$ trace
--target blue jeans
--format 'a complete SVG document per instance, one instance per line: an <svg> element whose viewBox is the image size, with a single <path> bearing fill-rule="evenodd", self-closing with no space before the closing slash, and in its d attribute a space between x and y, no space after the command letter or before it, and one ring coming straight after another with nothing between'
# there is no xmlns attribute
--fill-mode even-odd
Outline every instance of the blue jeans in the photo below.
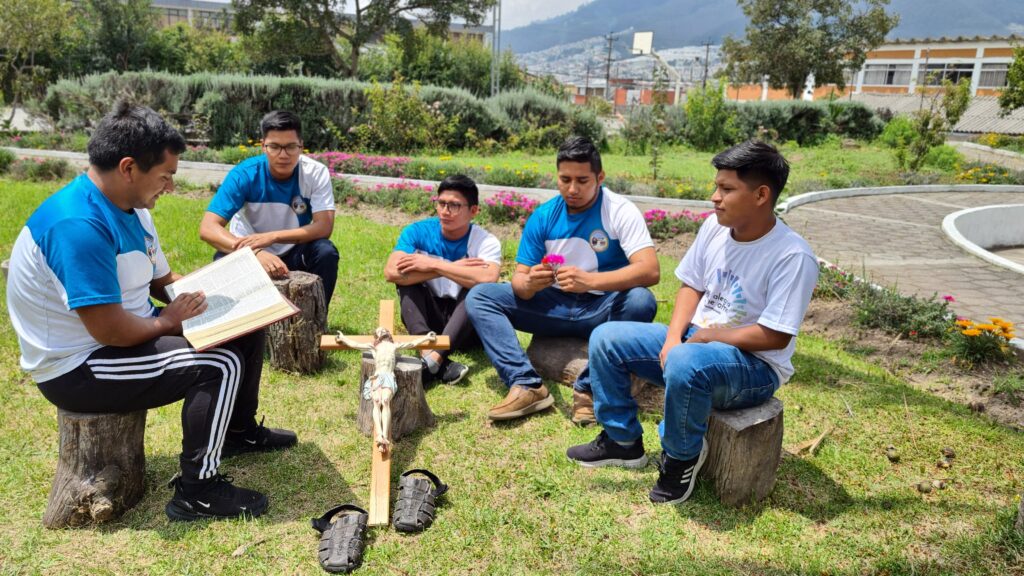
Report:
<svg viewBox="0 0 1024 576"><path fill-rule="evenodd" d="M466 298L466 309L486 352L502 381L508 386L519 385L531 387L539 386L542 380L529 361L518 340L516 330L546 336L588 338L593 330L608 321L619 320L652 321L658 304L650 290L640 287L618 292L607 292L601 295L568 293L553 287L542 290L527 301L516 297L510 284L486 283L473 287ZM586 390L591 389L588 369L579 375L576 385L577 389Z"/></svg>
<svg viewBox="0 0 1024 576"><path fill-rule="evenodd" d="M665 387L664 417L659 426L662 448L667 455L678 460L689 460L699 455L712 408L729 410L756 406L768 400L779 386L778 376L766 362L750 353L724 343L684 343L671 348L663 371L658 358L667 334L667 325L630 322L615 322L602 325L591 334L589 345L589 366L592 377L595 415L613 441L630 442L641 437L644 431L637 417L638 406L631 394L631 374ZM684 337L689 338L698 328L691 325Z"/></svg>

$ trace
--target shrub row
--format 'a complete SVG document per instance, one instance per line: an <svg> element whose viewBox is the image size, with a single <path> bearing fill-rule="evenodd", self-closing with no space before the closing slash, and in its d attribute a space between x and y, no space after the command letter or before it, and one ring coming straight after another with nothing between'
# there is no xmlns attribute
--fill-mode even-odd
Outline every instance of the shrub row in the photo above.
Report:
<svg viewBox="0 0 1024 576"><path fill-rule="evenodd" d="M43 181L56 181L70 179L76 172L69 162L63 159L36 159L32 158L20 159L14 154L6 150L0 149L0 175L16 180Z"/></svg>
<svg viewBox="0 0 1024 576"><path fill-rule="evenodd" d="M273 108L294 110L303 121L305 142L310 149L343 149L355 142L353 130L366 123L370 113L368 93L375 85L364 82L318 78L200 74L176 75L158 72L109 73L74 79L63 79L50 86L39 108L60 129L81 130L94 126L118 98L127 97L164 114L179 126L194 140L205 140L213 147L233 145L259 136L259 119ZM603 129L593 112L531 90L504 93L494 98L480 99L465 90L424 85L415 92L420 100L456 124L449 146L455 149L471 146L500 146L512 148L538 148L556 145L569 134L583 134L599 142L604 138Z"/></svg>

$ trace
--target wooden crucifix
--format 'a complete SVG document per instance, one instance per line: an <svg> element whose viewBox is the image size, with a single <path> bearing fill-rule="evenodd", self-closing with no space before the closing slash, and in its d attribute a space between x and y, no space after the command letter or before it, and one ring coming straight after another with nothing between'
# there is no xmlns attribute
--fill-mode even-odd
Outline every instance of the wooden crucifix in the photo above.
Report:
<svg viewBox="0 0 1024 576"><path fill-rule="evenodd" d="M364 356L359 389L360 405L357 420L360 430L371 435L372 441L371 491L369 505L369 526L388 525L389 519L390 476L392 447L391 442L416 429L433 424L434 419L423 392L419 360L402 356L395 362L390 362L393 358L384 359L385 368L391 367L394 399L390 393L377 394L379 399L386 395L391 410L381 410L381 405L365 394L363 382L377 377L379 363L375 348L385 329L391 340L390 344L382 347L378 351L392 354L401 349L429 349L444 350L450 347L449 336L393 336L395 304L393 300L380 300L378 327L374 335L345 336L325 335L321 337L321 350L359 350L373 354L369 359Z"/></svg>

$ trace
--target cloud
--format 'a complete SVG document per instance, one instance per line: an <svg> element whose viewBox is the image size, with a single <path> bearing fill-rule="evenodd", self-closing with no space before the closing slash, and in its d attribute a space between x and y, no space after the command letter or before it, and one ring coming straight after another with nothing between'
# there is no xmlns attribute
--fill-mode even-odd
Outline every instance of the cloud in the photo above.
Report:
<svg viewBox="0 0 1024 576"><path fill-rule="evenodd" d="M573 10L590 0L502 0L502 30L526 25L532 22L544 20Z"/></svg>

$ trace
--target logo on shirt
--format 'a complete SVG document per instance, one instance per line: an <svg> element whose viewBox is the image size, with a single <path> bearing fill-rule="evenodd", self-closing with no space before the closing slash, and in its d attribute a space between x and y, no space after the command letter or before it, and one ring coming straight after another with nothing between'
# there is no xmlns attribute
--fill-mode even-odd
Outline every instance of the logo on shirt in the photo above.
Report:
<svg viewBox="0 0 1024 576"><path fill-rule="evenodd" d="M715 279L705 296L702 317L704 327L735 327L741 325L746 317L746 308L747 302L739 276L731 270L717 269L715 273ZM718 321L708 321L713 319Z"/></svg>
<svg viewBox="0 0 1024 576"><path fill-rule="evenodd" d="M607 235L602 229L596 229L591 234L589 238L589 244L594 251L598 253L606 251L609 246L609 240Z"/></svg>
<svg viewBox="0 0 1024 576"><path fill-rule="evenodd" d="M304 214L308 209L308 205L305 199L301 196L296 196L292 198L291 205L292 210L298 215Z"/></svg>
<svg viewBox="0 0 1024 576"><path fill-rule="evenodd" d="M156 262L156 247L154 238L146 233L145 237L146 253L151 262L155 268Z"/></svg>

